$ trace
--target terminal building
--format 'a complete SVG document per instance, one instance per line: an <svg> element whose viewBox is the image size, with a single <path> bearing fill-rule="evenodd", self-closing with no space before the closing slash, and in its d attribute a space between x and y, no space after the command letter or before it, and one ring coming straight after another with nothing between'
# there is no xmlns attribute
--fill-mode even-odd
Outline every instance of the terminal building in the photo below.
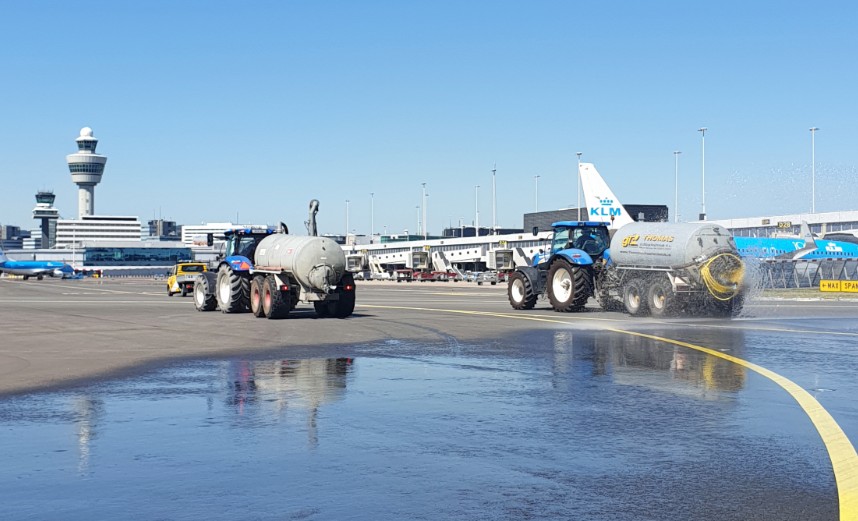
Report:
<svg viewBox="0 0 858 521"><path fill-rule="evenodd" d="M57 227L56 248L65 248L80 247L81 242L92 243L96 241L127 242L141 242L141 223L137 217L131 216L109 216L85 215L78 219L72 220L57 220Z"/></svg>
<svg viewBox="0 0 858 521"><path fill-rule="evenodd" d="M747 237L755 237L800 236L799 228L802 221L807 222L812 232L818 236L831 238L832 235L845 233L858 231L858 209L849 211L799 214L791 214L716 220L710 222L724 226L736 236Z"/></svg>

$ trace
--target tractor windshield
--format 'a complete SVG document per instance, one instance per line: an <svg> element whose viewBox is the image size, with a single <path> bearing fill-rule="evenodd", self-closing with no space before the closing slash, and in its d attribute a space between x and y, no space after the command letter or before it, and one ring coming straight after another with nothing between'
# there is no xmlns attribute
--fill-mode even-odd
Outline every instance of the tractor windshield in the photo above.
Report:
<svg viewBox="0 0 858 521"><path fill-rule="evenodd" d="M572 247L579 249L590 255L600 255L608 247L609 239L607 229L602 227L583 227L574 230L571 238L572 242Z"/></svg>
<svg viewBox="0 0 858 521"><path fill-rule="evenodd" d="M607 229L603 227L593 226L583 226L571 228L556 228L551 248L553 252L571 248L579 249L590 255L600 255L607 249L610 242Z"/></svg>

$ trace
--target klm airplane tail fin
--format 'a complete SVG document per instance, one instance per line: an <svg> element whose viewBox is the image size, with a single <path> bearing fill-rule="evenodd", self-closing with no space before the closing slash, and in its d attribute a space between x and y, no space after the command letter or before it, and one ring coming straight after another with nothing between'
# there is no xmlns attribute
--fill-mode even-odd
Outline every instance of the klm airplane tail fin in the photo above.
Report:
<svg viewBox="0 0 858 521"><path fill-rule="evenodd" d="M790 253L788 257L794 260L799 259L818 249L818 246L808 225L805 221L802 221L800 225L800 230L801 240L805 242L803 246L796 245L796 250Z"/></svg>
<svg viewBox="0 0 858 521"><path fill-rule="evenodd" d="M813 246L815 250L817 246L814 237L806 221L801 221L800 228L800 233L801 237L805 242L807 246Z"/></svg>
<svg viewBox="0 0 858 521"><path fill-rule="evenodd" d="M634 222L625 209L605 182L592 163L580 163L579 173L585 198L585 205L587 209L587 221L607 222L612 231L630 223Z"/></svg>

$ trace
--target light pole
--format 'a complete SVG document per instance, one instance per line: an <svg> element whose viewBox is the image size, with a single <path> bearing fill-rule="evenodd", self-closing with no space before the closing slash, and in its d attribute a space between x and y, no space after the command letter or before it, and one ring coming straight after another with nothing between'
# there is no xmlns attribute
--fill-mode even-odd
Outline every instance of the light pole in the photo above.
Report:
<svg viewBox="0 0 858 521"><path fill-rule="evenodd" d="M426 192L426 184L425 181L422 185L422 201L421 203L423 207L423 226L422 228L424 241L427 239L427 214L426 216L427 211L426 198L428 194Z"/></svg>
<svg viewBox="0 0 858 521"><path fill-rule="evenodd" d="M577 152L578 166L577 174L576 175L577 197L576 220L580 220L581 196L581 183L580 172L581 160L582 152Z"/></svg>
<svg viewBox="0 0 858 521"><path fill-rule="evenodd" d="M495 163L492 170L492 234L496 234L497 227L496 216L496 163Z"/></svg>
<svg viewBox="0 0 858 521"><path fill-rule="evenodd" d="M540 177L540 175L536 175L534 176L535 184L535 213L538 213L538 180Z"/></svg>
<svg viewBox="0 0 858 521"><path fill-rule="evenodd" d="M348 243L349 225L349 205L350 201L348 199L345 201L346 205L346 232L345 236L346 240L346 243Z"/></svg>
<svg viewBox="0 0 858 521"><path fill-rule="evenodd" d="M479 237L479 212L478 195L478 191L481 186L477 185L475 187L475 237Z"/></svg>
<svg viewBox="0 0 858 521"><path fill-rule="evenodd" d="M675 157L675 201L674 210L675 218L674 222L678 223L679 214L678 205L678 158L681 151L677 150L673 152Z"/></svg>
<svg viewBox="0 0 858 521"><path fill-rule="evenodd" d="M464 238L464 217L460 217L460 237Z"/></svg>
<svg viewBox="0 0 858 521"><path fill-rule="evenodd" d="M820 129L816 127L812 127L808 130L810 130L812 138L812 208L811 213L815 213L815 132Z"/></svg>
<svg viewBox="0 0 858 521"><path fill-rule="evenodd" d="M374 241L374 193L370 193L371 197L371 229L370 242L373 243Z"/></svg>
<svg viewBox="0 0 858 521"><path fill-rule="evenodd" d="M701 185L702 195L702 208L700 216L700 220L705 221L706 219L705 196L705 132L709 129L706 127L702 127L697 130L701 132L702 152L701 157L702 179Z"/></svg>
<svg viewBox="0 0 858 521"><path fill-rule="evenodd" d="M416 214L417 222L416 233L418 236L422 234L421 225L421 208L418 204L415 208L416 208Z"/></svg>

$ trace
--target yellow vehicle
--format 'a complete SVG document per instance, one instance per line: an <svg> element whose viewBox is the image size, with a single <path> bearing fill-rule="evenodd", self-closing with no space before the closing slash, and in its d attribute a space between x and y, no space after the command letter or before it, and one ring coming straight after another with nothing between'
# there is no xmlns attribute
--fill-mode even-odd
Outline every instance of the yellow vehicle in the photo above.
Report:
<svg viewBox="0 0 858 521"><path fill-rule="evenodd" d="M198 262L178 262L171 270L167 282L168 296L172 296L177 293L181 293L181 296L184 297L193 291L194 281L198 274L208 271L206 263Z"/></svg>

